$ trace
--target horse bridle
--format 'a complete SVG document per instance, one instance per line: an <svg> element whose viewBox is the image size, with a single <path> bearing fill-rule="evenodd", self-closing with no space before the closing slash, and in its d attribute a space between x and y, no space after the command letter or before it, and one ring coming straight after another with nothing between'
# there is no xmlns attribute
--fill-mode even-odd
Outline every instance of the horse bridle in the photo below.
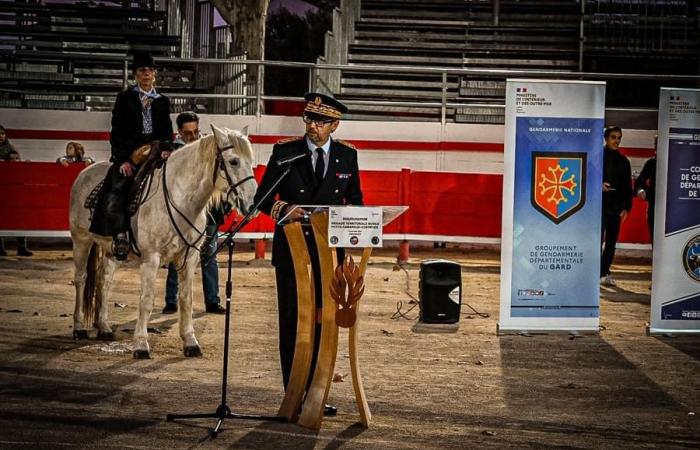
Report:
<svg viewBox="0 0 700 450"><path fill-rule="evenodd" d="M217 157L214 166L214 170L212 178L212 183L215 185L218 172L223 172L229 186L226 196L227 201L231 193L238 198L238 193L237 188L242 184L250 180L254 180L254 176L251 175L242 179L235 183L227 170L225 164L222 154L225 151L236 147L233 143L224 147L219 147L217 142Z"/></svg>
<svg viewBox="0 0 700 450"><path fill-rule="evenodd" d="M167 187L166 176L167 160L163 163L162 176L163 190L165 199L166 207L170 220L178 235L187 246L187 252L192 248L198 250L196 245L202 238L206 236L206 231L200 231L184 213L179 210L170 197L169 189ZM227 201L231 193L238 197L238 187L247 181L254 180L254 176L250 175L236 182L232 178L226 168L222 153L227 150L235 148L234 143L224 147L219 147L217 141L217 155L213 172L212 182L214 185L219 171L223 172L229 186L226 196ZM171 207L186 221L189 226L197 232L198 236L193 243L188 242L184 235L178 226L172 213Z"/></svg>

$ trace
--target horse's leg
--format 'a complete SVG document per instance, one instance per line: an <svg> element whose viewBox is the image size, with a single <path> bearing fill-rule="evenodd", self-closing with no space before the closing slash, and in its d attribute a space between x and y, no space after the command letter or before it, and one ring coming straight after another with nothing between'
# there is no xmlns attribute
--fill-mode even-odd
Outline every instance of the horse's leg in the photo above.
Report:
<svg viewBox="0 0 700 450"><path fill-rule="evenodd" d="M100 302L99 312L96 323L98 331L97 339L112 341L115 339L114 334L109 324L108 317L109 309L108 298L114 272L118 264L114 258L103 256L102 261L102 267L100 275L98 279L97 293L97 297L96 301Z"/></svg>
<svg viewBox="0 0 700 450"><path fill-rule="evenodd" d="M160 255L156 253L152 253L143 255L140 267L141 281L141 294L139 306L139 315L134 333L135 345L133 356L138 359L145 358L150 358L150 348L148 342L147 327L153 306L154 290L154 286L157 272L160 262Z"/></svg>
<svg viewBox="0 0 700 450"><path fill-rule="evenodd" d="M202 352L194 332L192 314L192 288L196 263L199 259L199 252L190 252L184 268L178 271L178 281L179 287L178 298L180 317L179 329L183 344L184 355L187 357L197 357L202 356Z"/></svg>
<svg viewBox="0 0 700 450"><path fill-rule="evenodd" d="M87 267L90 250L92 243L89 239L85 239L81 240L75 239L73 247L74 271L75 301L74 315L73 334L74 339L88 339L87 330L85 326L84 313L84 290L87 278Z"/></svg>

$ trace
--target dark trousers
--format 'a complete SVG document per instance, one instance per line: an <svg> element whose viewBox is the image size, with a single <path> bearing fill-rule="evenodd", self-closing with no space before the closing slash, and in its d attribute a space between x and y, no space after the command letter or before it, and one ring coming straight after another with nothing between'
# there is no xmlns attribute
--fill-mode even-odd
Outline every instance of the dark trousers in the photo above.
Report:
<svg viewBox="0 0 700 450"><path fill-rule="evenodd" d="M602 231L601 236L602 250L600 276L603 277L609 275L611 266L614 258L617 240L619 235L621 220L619 213L610 213L604 212L602 216Z"/></svg>
<svg viewBox="0 0 700 450"><path fill-rule="evenodd" d="M208 215L207 224L205 230L206 234L213 237L200 249L201 257L201 268L204 299L205 306L215 306L220 304L219 289L219 267L215 256L218 243L216 235L219 224ZM178 281L177 269L175 263L169 263L166 281L165 304L177 305Z"/></svg>
<svg viewBox="0 0 700 450"><path fill-rule="evenodd" d="M134 178L124 176L120 173L118 164L112 164L107 173L103 187L99 195L90 229L91 232L104 236L115 236L120 233L128 231L129 227L128 200Z"/></svg>

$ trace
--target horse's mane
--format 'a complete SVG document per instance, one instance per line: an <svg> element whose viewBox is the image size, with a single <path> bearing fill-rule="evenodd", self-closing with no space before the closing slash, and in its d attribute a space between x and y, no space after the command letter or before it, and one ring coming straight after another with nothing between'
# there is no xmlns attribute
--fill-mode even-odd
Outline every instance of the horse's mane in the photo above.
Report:
<svg viewBox="0 0 700 450"><path fill-rule="evenodd" d="M199 156L204 160L202 162L208 166L212 166L217 156L218 149L215 136L213 134L202 137L198 140L184 146L176 151L175 154L184 153L195 151L199 152ZM232 132L228 136L232 143L237 154L248 161L253 162L254 156L252 146L248 139L236 130L226 130Z"/></svg>
<svg viewBox="0 0 700 450"><path fill-rule="evenodd" d="M215 135L211 134L203 137L175 151L171 157L180 158L198 158L201 165L207 167L206 173L203 175L210 178L218 153L218 148ZM233 150L243 159L251 163L253 162L254 156L252 146L248 139L237 130L226 130L227 136L231 141L234 146ZM208 202L205 210L208 211L219 206L225 199L226 191L220 191L215 189L212 196ZM189 170L195 170L191 166ZM190 155L195 152L197 155Z"/></svg>

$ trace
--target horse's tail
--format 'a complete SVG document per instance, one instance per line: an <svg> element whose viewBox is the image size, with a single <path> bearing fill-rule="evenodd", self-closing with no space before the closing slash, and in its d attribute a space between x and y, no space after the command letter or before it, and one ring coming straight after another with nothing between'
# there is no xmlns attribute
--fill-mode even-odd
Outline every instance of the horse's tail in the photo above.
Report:
<svg viewBox="0 0 700 450"><path fill-rule="evenodd" d="M83 302L84 322L85 326L89 328L94 324L95 320L99 313L100 303L96 301L96 279L100 254L100 248L93 242L89 253L86 271L86 279L83 291Z"/></svg>

